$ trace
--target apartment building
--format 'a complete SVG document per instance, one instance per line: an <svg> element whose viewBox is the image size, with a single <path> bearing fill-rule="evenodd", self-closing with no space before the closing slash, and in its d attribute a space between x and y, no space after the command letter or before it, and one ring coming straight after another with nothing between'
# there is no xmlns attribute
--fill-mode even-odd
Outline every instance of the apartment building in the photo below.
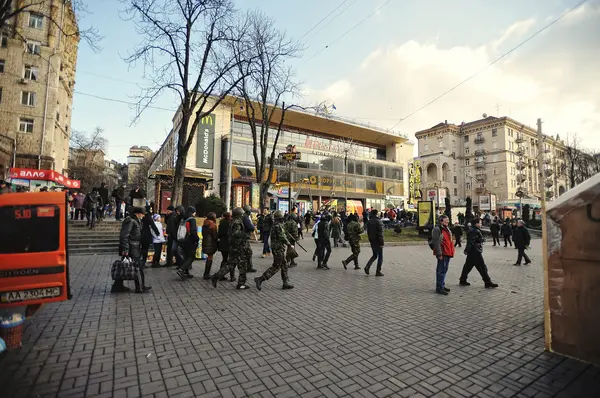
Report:
<svg viewBox="0 0 600 398"><path fill-rule="evenodd" d="M551 200L568 190L565 155L566 145L559 137L544 136L543 151L543 165L538 162L538 135L536 129L508 117L496 117L484 115L482 119L458 125L445 121L428 129L419 131L415 135L418 141L418 155L422 168L421 189L435 188L444 189L454 205L463 205L466 197L471 197L476 206L480 195L495 194L498 202L514 200L520 198L539 199L544 194Z"/></svg>
<svg viewBox="0 0 600 398"><path fill-rule="evenodd" d="M71 2L60 0L49 0L42 2L34 2L30 0L19 1L21 6L30 1L32 6L11 19L0 34L0 134L6 142L14 143L14 156L5 156L1 158L3 168L14 167L18 168L51 170L61 174L68 174L69 141L77 52L79 40L78 29Z"/></svg>
<svg viewBox="0 0 600 398"><path fill-rule="evenodd" d="M148 146L134 146L129 149L129 154L127 160L128 172L127 170L128 182L127 183L145 185L141 182L145 182L147 175L146 175L149 165L154 153Z"/></svg>

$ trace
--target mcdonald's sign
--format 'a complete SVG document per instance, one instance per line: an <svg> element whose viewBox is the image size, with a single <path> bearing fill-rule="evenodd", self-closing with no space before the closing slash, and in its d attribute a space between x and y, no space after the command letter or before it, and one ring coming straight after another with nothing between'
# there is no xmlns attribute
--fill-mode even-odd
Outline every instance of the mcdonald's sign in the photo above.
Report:
<svg viewBox="0 0 600 398"><path fill-rule="evenodd" d="M213 169L214 165L215 132L216 117L213 113L202 118L198 125L197 140L196 167L206 169Z"/></svg>

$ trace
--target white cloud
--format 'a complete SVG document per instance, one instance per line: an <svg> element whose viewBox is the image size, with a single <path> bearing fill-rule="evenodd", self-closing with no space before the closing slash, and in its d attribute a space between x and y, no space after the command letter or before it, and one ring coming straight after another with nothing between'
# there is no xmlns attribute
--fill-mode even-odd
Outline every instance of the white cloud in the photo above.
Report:
<svg viewBox="0 0 600 398"><path fill-rule="evenodd" d="M566 137L567 133L577 132L584 146L600 149L600 84L597 72L600 68L600 5L594 2L569 15L504 59L486 69L489 63L547 23L529 19L516 22L503 31L499 38L481 46L473 47L466 44L449 48L439 47L437 42L420 43L412 40L399 44L374 49L352 73L322 87L309 89L311 100L335 102L338 115L375 123L386 128L395 124L394 118L401 119L473 74L483 69L482 73L434 103L401 123L397 129L412 137L416 131L430 127L446 119L450 122L458 123L478 119L484 112L495 117L499 103L501 116L509 116L533 127L538 117L543 118L545 133Z"/></svg>

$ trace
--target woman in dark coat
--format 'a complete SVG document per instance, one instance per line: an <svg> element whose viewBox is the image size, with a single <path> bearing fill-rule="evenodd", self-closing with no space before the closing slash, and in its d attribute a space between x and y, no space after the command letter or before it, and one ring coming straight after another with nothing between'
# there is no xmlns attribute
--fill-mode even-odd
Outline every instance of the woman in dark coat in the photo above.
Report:
<svg viewBox="0 0 600 398"><path fill-rule="evenodd" d="M153 242L152 230L156 236L160 234L155 224L150 212L146 212L142 220L141 225L141 260L144 265L147 261L149 249Z"/></svg>
<svg viewBox="0 0 600 398"><path fill-rule="evenodd" d="M213 211L207 215L207 217L202 227L202 252L207 255L207 257L203 279L207 280L211 278L210 271L212 266L213 260L213 255L217 252L218 248L218 234L216 222L216 215Z"/></svg>
<svg viewBox="0 0 600 398"><path fill-rule="evenodd" d="M198 234L197 223L195 218L196 214L196 209L191 206L187 208L184 218L185 220L186 238L179 242L183 250L184 261L177 274L180 278L184 279L194 277L190 273L190 271L192 264L196 257L196 251L198 247L199 238Z"/></svg>
<svg viewBox="0 0 600 398"><path fill-rule="evenodd" d="M223 214L223 215L218 228L218 242L219 250L222 255L222 261L220 267L224 267L227 263L229 254L229 226L231 222L231 214L227 212ZM232 269L230 273L230 281L235 281L235 269ZM222 280L226 280L226 276L222 276Z"/></svg>

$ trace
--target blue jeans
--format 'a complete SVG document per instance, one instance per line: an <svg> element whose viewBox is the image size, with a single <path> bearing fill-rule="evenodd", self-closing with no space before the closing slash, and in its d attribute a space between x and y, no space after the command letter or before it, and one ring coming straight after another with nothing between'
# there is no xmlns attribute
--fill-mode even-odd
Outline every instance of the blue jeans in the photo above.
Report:
<svg viewBox="0 0 600 398"><path fill-rule="evenodd" d="M271 253L271 247L270 249L269 241L270 231L262 231L263 245L263 254L266 254Z"/></svg>
<svg viewBox="0 0 600 398"><path fill-rule="evenodd" d="M447 256L443 256L441 260L437 257L436 278L436 289L441 290L445 288L445 278L448 270L449 264L451 258Z"/></svg>
<svg viewBox="0 0 600 398"><path fill-rule="evenodd" d="M383 246L375 245L371 245L372 252L372 256L368 262L370 264L372 264L377 258L377 272L381 271L383 260Z"/></svg>

